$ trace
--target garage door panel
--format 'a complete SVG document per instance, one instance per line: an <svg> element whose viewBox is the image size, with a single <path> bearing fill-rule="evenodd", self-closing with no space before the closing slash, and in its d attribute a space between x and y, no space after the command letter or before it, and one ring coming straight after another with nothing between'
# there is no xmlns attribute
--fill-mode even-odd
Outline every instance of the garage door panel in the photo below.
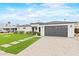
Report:
<svg viewBox="0 0 79 59"><path fill-rule="evenodd" d="M45 29L45 36L62 36L67 37L67 26L46 26Z"/></svg>

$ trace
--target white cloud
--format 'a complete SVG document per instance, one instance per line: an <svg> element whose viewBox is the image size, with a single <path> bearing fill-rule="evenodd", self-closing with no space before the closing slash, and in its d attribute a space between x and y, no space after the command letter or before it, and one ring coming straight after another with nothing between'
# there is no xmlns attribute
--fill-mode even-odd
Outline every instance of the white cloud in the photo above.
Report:
<svg viewBox="0 0 79 59"><path fill-rule="evenodd" d="M77 14L76 17L79 17L79 14Z"/></svg>
<svg viewBox="0 0 79 59"><path fill-rule="evenodd" d="M58 16L56 17L61 16L59 17L64 16L69 16L70 17L75 16L79 17L79 15L74 15L69 13L73 12L69 9L71 7L65 6L63 5L65 4L43 4L39 6L44 7L41 9L36 10L38 9L36 8L32 8L34 7L30 8L31 7L27 8L23 9L9 8L5 8L9 11L8 12L4 14L0 14L0 18L2 19L9 20L22 21L28 21L33 22L31 20L35 21L41 19L39 20L45 21L45 19L51 19L49 18L51 17ZM68 9L63 9L66 8ZM36 5L35 4L35 6L36 6ZM50 20L48 20L48 21L49 21Z"/></svg>
<svg viewBox="0 0 79 59"><path fill-rule="evenodd" d="M71 8L69 6L65 6L64 3L45 3L40 6L51 8L57 8L55 9L64 8Z"/></svg>
<svg viewBox="0 0 79 59"><path fill-rule="evenodd" d="M14 12L16 9L15 8L7 7L6 10L8 10L10 12Z"/></svg>
<svg viewBox="0 0 79 59"><path fill-rule="evenodd" d="M75 16L73 14L65 13L64 16Z"/></svg>

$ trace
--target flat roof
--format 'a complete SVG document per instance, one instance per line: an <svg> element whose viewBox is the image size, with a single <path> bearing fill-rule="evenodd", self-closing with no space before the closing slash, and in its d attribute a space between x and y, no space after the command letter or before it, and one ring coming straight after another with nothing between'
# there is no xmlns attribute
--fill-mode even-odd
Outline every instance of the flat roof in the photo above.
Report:
<svg viewBox="0 0 79 59"><path fill-rule="evenodd" d="M31 27L31 25L17 25L17 27Z"/></svg>
<svg viewBox="0 0 79 59"><path fill-rule="evenodd" d="M74 22L64 21L52 21L50 22L45 22L47 23L42 22L30 23L33 24L37 24L42 25L53 24L67 24L72 23L76 23L78 22Z"/></svg>

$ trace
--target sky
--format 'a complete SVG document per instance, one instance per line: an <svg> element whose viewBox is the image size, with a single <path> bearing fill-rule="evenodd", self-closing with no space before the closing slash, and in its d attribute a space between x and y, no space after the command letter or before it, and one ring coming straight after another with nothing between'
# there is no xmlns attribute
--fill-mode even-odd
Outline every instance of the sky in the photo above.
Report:
<svg viewBox="0 0 79 59"><path fill-rule="evenodd" d="M43 22L58 21L64 21L65 18L65 21L79 21L79 3L0 3L0 22L3 23L7 23L9 21L13 23L14 24L28 24L34 22Z"/></svg>

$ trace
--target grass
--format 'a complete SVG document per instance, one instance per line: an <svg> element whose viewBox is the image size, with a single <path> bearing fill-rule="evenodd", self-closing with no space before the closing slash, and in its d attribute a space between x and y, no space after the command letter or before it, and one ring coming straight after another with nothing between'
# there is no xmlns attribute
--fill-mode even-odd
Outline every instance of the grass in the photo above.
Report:
<svg viewBox="0 0 79 59"><path fill-rule="evenodd" d="M29 34L0 34L0 45L3 44L15 41L25 38L33 36L31 34L27 35Z"/></svg>
<svg viewBox="0 0 79 59"><path fill-rule="evenodd" d="M5 48L0 46L0 50L2 50L8 53L17 54L32 44L40 38L37 37L33 37L35 38L32 38L23 42L19 43L15 45L13 45L9 47ZM0 45L3 44L5 44L15 41L25 38L33 36L34 35L28 34L30 35L26 34L0 34Z"/></svg>

